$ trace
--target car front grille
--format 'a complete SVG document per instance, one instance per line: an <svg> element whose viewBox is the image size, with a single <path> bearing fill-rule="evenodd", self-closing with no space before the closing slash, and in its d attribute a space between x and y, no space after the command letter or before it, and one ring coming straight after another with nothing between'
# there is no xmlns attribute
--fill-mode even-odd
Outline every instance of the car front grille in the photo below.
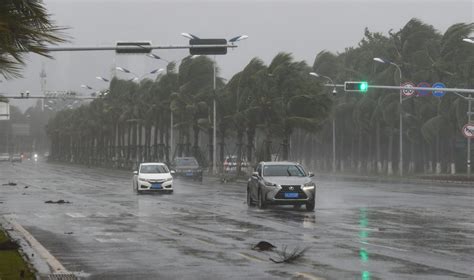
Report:
<svg viewBox="0 0 474 280"><path fill-rule="evenodd" d="M307 199L307 195L303 192L300 185L281 185L282 189L275 195L275 199L288 199L290 198L285 198L285 193L298 193L298 198L295 199Z"/></svg>
<svg viewBox="0 0 474 280"><path fill-rule="evenodd" d="M152 184L156 184L166 182L163 180L149 180L148 182Z"/></svg>

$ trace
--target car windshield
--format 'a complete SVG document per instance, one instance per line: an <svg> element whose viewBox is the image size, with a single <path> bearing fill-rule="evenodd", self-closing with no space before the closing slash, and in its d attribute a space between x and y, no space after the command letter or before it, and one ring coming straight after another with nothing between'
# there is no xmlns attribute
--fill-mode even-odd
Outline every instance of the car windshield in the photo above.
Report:
<svg viewBox="0 0 474 280"><path fill-rule="evenodd" d="M263 171L263 175L266 176L293 176L302 177L306 176L306 174L302 167L298 165L265 165Z"/></svg>
<svg viewBox="0 0 474 280"><path fill-rule="evenodd" d="M196 159L192 158L179 158L175 160L176 167L177 166L198 166Z"/></svg>
<svg viewBox="0 0 474 280"><path fill-rule="evenodd" d="M167 173L169 172L167 167L163 165L142 165L140 169L140 173Z"/></svg>

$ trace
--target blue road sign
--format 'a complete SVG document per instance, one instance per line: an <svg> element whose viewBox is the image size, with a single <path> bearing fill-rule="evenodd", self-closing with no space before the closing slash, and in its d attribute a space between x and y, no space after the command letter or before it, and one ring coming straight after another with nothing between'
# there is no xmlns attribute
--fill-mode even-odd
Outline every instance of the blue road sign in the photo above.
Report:
<svg viewBox="0 0 474 280"><path fill-rule="evenodd" d="M417 90L418 96L428 96L430 95L430 91L426 90ZM422 82L418 84L417 87L429 88L432 86L428 83L426 82Z"/></svg>
<svg viewBox="0 0 474 280"><path fill-rule="evenodd" d="M433 96L440 97L444 96L447 93L444 91L433 91ZM446 87L443 83L439 82L432 85L433 88L446 88Z"/></svg>

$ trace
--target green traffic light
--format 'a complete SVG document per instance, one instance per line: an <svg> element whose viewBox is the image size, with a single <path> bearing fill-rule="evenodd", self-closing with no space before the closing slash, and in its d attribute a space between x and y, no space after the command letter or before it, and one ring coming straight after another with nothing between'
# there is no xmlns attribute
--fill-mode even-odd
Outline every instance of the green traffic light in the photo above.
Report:
<svg viewBox="0 0 474 280"><path fill-rule="evenodd" d="M361 82L359 88L360 91L363 92L367 92L368 90L368 83L366 82Z"/></svg>

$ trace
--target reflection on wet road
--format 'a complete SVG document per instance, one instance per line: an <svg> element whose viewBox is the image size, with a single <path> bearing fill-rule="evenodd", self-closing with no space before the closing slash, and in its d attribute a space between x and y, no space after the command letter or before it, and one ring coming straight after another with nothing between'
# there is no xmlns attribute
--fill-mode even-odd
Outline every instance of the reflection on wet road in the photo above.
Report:
<svg viewBox="0 0 474 280"><path fill-rule="evenodd" d="M319 182L315 213L291 207L274 207L262 210L245 205L245 184L222 184L210 178L202 183L175 180L175 193L171 195L137 195L132 192L130 172L42 163L35 164L27 162L14 166L2 163L0 167L0 183L15 181L18 186L0 186L0 214L16 220L28 230L70 271L78 272L90 279L340 279L472 279L474 275L474 204L473 189L467 187L325 181ZM268 259L277 256L277 252L260 252L252 250L252 246L263 239L282 249L309 248L304 257L291 264L275 264ZM44 200L69 200L71 204L45 204Z"/></svg>

